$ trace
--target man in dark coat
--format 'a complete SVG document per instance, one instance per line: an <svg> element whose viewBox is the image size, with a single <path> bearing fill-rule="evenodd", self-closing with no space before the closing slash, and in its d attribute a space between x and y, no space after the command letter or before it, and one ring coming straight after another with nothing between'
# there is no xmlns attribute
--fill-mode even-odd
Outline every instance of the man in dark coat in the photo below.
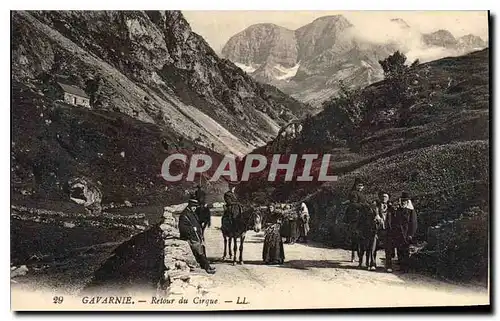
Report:
<svg viewBox="0 0 500 321"><path fill-rule="evenodd" d="M200 266L207 271L207 273L211 274L215 273L215 268L211 267L208 260L206 256L206 252L204 243L204 239L202 233L202 229L199 223L195 213L198 202L196 199L189 199L188 205L180 215L179 220L179 226L180 238L189 242L190 246L195 257Z"/></svg>
<svg viewBox="0 0 500 321"><path fill-rule="evenodd" d="M360 215L369 212L370 206L363 191L364 187L363 181L359 178L356 178L354 182L353 186L349 195L348 201L343 203L349 203L348 207L346 211L344 220L347 225L348 231L348 236L350 239L352 249L351 250L351 262L354 262L355 256L355 247L357 246L357 242L360 236L359 231Z"/></svg>
<svg viewBox="0 0 500 321"><path fill-rule="evenodd" d="M400 205L391 217L390 226L390 237L393 247L397 248L399 258L402 272L408 272L409 266L409 246L413 241L417 228L417 218L415 210L407 192L403 192L400 199ZM387 268L392 270L392 259L386 259L388 262Z"/></svg>
<svg viewBox="0 0 500 321"><path fill-rule="evenodd" d="M379 243L383 243L385 252L385 257L387 258L391 258L394 250L388 231L390 230L391 222L391 218L395 210L392 204L389 200L390 198L389 194L383 191L379 191L378 196L378 200L375 201L374 204L376 227L377 234L376 232L374 243L372 245L372 251L376 251ZM388 260L386 259L386 272L392 272L392 265L389 269L388 264ZM374 254L376 259L376 252Z"/></svg>

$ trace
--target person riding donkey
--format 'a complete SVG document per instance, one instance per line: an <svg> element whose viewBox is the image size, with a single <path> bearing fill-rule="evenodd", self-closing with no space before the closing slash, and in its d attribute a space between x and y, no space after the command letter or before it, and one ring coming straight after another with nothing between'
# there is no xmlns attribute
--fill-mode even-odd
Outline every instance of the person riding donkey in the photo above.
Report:
<svg viewBox="0 0 500 321"><path fill-rule="evenodd" d="M241 204L239 203L235 194L235 186L231 186L229 190L224 195L224 200L226 204L226 210L224 214L225 216L226 214L229 220L230 220L231 224L235 221L241 211Z"/></svg>
<svg viewBox="0 0 500 321"><path fill-rule="evenodd" d="M202 208L206 206L206 194L205 192L200 184L199 183L196 187L195 196L198 202L200 207L202 207Z"/></svg>
<svg viewBox="0 0 500 321"><path fill-rule="evenodd" d="M194 198L189 198L188 205L179 216L179 221L178 225L181 239L188 241L194 256L202 268L206 270L207 273L211 274L215 273L215 268L211 267L206 255L206 248L201 226L196 216L195 212L199 202Z"/></svg>
<svg viewBox="0 0 500 321"><path fill-rule="evenodd" d="M196 191L193 193L192 198L196 199L198 202L198 207L196 211L200 224L202 226L203 234L206 228L211 226L211 213L206 203L206 194L201 185L199 183L196 187Z"/></svg>

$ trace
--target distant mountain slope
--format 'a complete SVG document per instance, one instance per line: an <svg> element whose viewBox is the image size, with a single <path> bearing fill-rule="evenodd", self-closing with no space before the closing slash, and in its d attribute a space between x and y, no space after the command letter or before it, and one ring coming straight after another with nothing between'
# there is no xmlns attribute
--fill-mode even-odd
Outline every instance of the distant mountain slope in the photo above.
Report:
<svg viewBox="0 0 500 321"><path fill-rule="evenodd" d="M180 12L91 11L44 11L40 12L13 12L13 75L14 79L31 79L60 74L71 77L74 82L92 95L94 108L120 111L141 120L171 127L191 140L200 138L209 148L213 142L217 151L229 151L241 154L256 146L264 143L276 133L274 129L294 117L292 110L300 115L302 105L281 94L289 102L285 106L276 94L271 100L264 87L258 84L230 62L219 58L201 37L193 33ZM185 113L194 112L208 116L212 121L199 123ZM263 116L259 111L266 111L268 117ZM269 127L269 118L274 123ZM214 122L222 125L214 127Z"/></svg>
<svg viewBox="0 0 500 321"><path fill-rule="evenodd" d="M193 32L179 11L14 11L12 15L12 184L13 198L68 200L66 184L70 178L84 176L94 182L103 192L103 202L143 201L152 202L184 201L184 190L193 184L168 184L160 177L162 161L170 154L177 152L190 153L201 151L214 155L229 153L242 155L274 138L280 127L303 112L305 106L268 84L259 84L228 60L219 58L202 38ZM57 82L61 79L86 91L91 101L92 109L66 105L57 94Z"/></svg>
<svg viewBox="0 0 500 321"><path fill-rule="evenodd" d="M409 53L424 62L446 56L456 56L487 47L486 43L479 37L472 35L467 35L457 39L448 30L441 30L423 35L400 18L390 19L386 39L382 41L383 35L370 35L370 31L360 30L342 15L321 17L293 31L272 24L273 33L269 34L270 24L253 25L230 38L222 51L222 55L234 62L257 80L274 85L301 101L309 103L314 107L320 109L321 103L337 93L339 80L343 80L349 87L360 88L383 79L383 74L378 62L397 50ZM258 59L251 53L259 52ZM272 54L269 52L272 45Z"/></svg>

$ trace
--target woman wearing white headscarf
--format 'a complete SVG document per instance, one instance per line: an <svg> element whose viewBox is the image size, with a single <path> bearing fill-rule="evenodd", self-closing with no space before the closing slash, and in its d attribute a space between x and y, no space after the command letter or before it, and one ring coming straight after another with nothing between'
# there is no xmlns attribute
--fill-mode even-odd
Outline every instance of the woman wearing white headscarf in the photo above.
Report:
<svg viewBox="0 0 500 321"><path fill-rule="evenodd" d="M400 198L400 205L391 218L390 227L390 237L393 247L397 248L399 258L402 272L408 272L409 266L409 246L413 241L417 228L417 218L416 213L408 193L407 192L403 192ZM387 268L392 270L392 259L386 258L388 260Z"/></svg>
<svg viewBox="0 0 500 321"><path fill-rule="evenodd" d="M299 216L298 220L299 226L299 238L300 238L302 242L307 243L307 236L310 228L309 225L309 220L310 218L308 209L305 203L303 201L300 205L299 210Z"/></svg>

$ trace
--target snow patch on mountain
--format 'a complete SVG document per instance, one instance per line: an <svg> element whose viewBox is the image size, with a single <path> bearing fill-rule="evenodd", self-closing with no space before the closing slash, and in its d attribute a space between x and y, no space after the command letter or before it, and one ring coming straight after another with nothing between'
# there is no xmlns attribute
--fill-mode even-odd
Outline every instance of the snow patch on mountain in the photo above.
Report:
<svg viewBox="0 0 500 321"><path fill-rule="evenodd" d="M366 68L370 68L371 70L372 66L370 64L363 60L361 60L361 65Z"/></svg>
<svg viewBox="0 0 500 321"><path fill-rule="evenodd" d="M280 80L284 80L289 79L295 76L300 66L300 62L294 66L290 68L282 67L284 66L278 65L274 66L275 69L279 71L279 72L283 74L281 76L277 76L276 79Z"/></svg>
<svg viewBox="0 0 500 321"><path fill-rule="evenodd" d="M236 62L233 63L239 68L243 70L244 72L249 73L249 74L254 72L258 67L256 68L252 66L251 66Z"/></svg>

